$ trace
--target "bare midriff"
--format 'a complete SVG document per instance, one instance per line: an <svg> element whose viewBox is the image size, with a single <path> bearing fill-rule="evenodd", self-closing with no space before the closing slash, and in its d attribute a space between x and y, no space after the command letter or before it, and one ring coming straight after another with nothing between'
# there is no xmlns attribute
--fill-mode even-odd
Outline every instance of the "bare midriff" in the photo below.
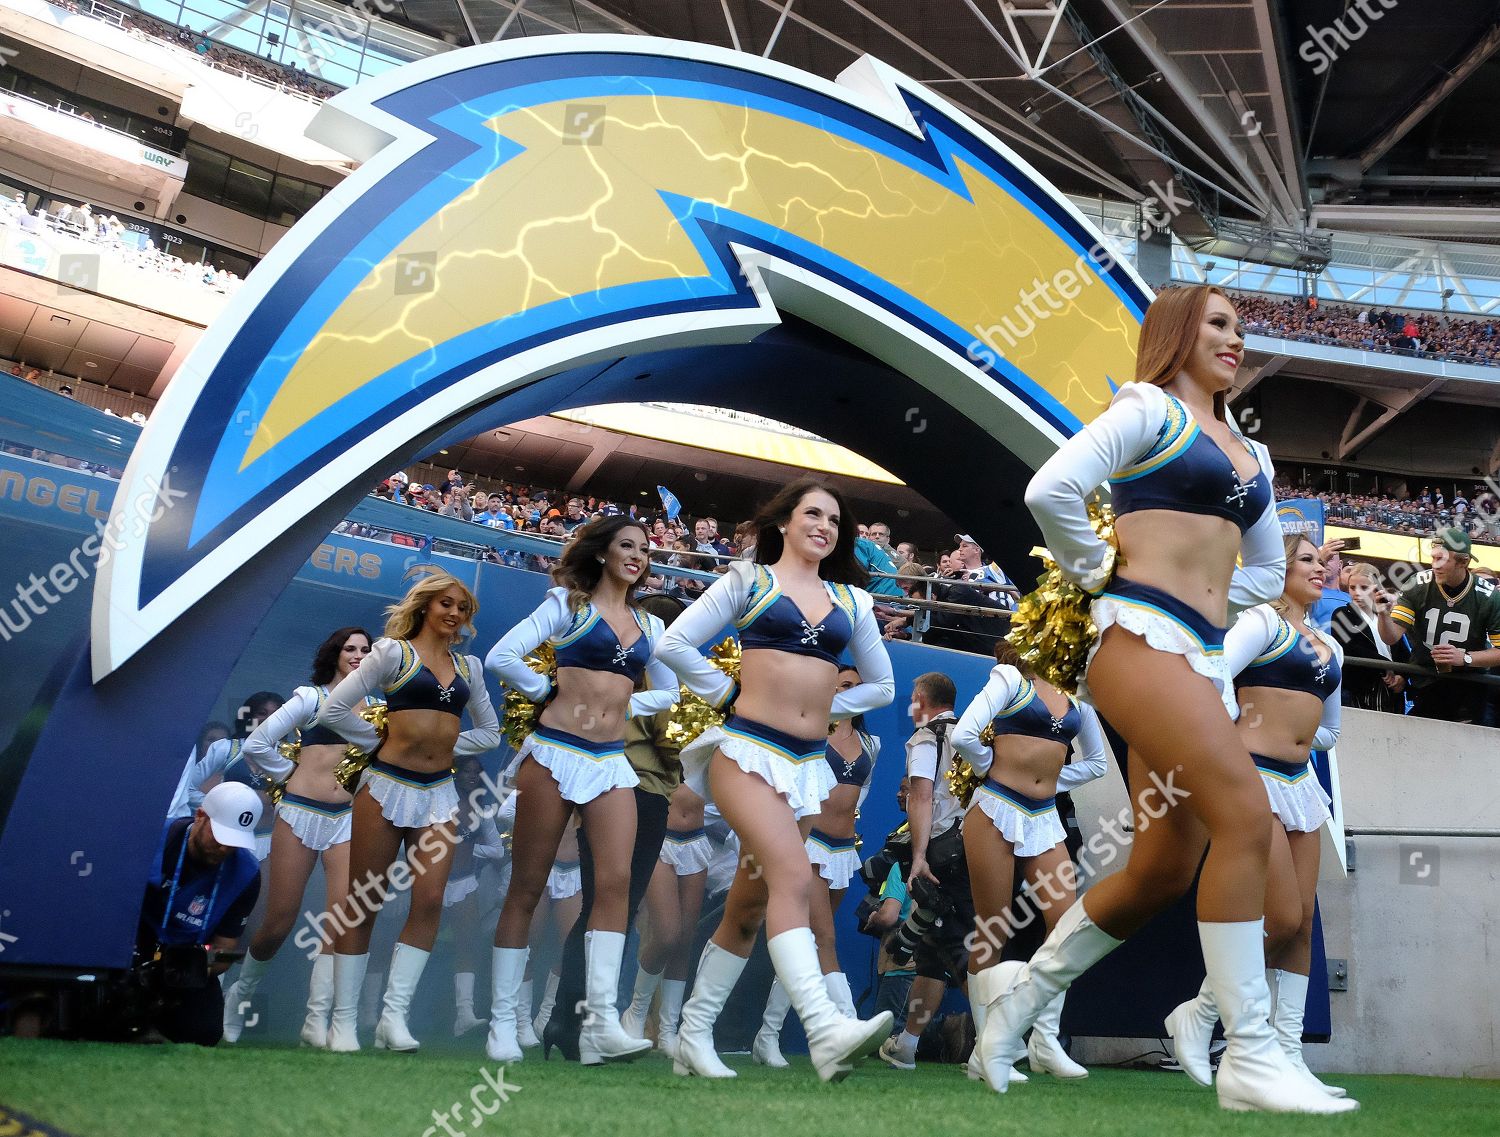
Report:
<svg viewBox="0 0 1500 1137"><path fill-rule="evenodd" d="M1239 735L1249 752L1286 762L1299 763L1307 761L1322 715L1322 700L1309 692L1275 688L1246 686L1238 689L1237 694L1241 711L1237 726Z"/></svg>
<svg viewBox="0 0 1500 1137"><path fill-rule="evenodd" d="M993 760L989 775L994 781L1025 796L1033 798L1046 798L1055 796L1059 774L1066 762L1068 747L1057 742L1020 735L999 735L992 744Z"/></svg>
<svg viewBox="0 0 1500 1137"><path fill-rule="evenodd" d="M1116 519L1120 559L1116 575L1132 582L1157 588L1196 611L1216 627L1226 627L1229 585L1241 547L1241 532L1233 522L1219 517L1167 510L1141 510Z"/></svg>
<svg viewBox="0 0 1500 1137"><path fill-rule="evenodd" d="M344 744L317 744L301 746L298 762L287 783L286 792L314 800L333 803L345 803L353 798L339 783L334 776L334 770L347 752Z"/></svg>
<svg viewBox="0 0 1500 1137"><path fill-rule="evenodd" d="M821 739L826 737L837 669L833 664L817 658L768 649L754 649L742 653L740 682L741 692L734 706L734 713L778 730L799 739Z"/></svg>
<svg viewBox="0 0 1500 1137"><path fill-rule="evenodd" d="M541 713L539 721L544 726L594 742L616 742L623 738L628 706L634 686L629 677L618 673L563 666L556 673L557 694Z"/></svg>
<svg viewBox="0 0 1500 1137"><path fill-rule="evenodd" d="M459 716L442 711L419 708L387 712L387 738L378 755L379 761L418 773L435 773L452 769L454 752L461 725Z"/></svg>

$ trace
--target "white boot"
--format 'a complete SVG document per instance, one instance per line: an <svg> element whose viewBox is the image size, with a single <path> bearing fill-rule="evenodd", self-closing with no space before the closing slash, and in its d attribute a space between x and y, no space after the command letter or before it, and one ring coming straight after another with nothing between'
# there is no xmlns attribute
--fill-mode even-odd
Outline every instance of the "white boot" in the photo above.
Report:
<svg viewBox="0 0 1500 1137"><path fill-rule="evenodd" d="M1036 1019L1028 1044L1028 1053L1032 1072L1045 1073L1060 1079L1080 1079L1088 1076L1088 1070L1070 1057L1058 1040L1061 1014L1066 996L1065 991L1058 994Z"/></svg>
<svg viewBox="0 0 1500 1137"><path fill-rule="evenodd" d="M825 987L832 1002L846 1018L858 1019L858 1013L847 976L841 970L824 974Z"/></svg>
<svg viewBox="0 0 1500 1137"><path fill-rule="evenodd" d="M309 983L307 1010L300 1036L302 1044L321 1050L327 1046L329 1014L332 1006L334 961L332 953L320 953L314 961Z"/></svg>
<svg viewBox="0 0 1500 1137"><path fill-rule="evenodd" d="M1025 964L1018 961L1001 961L982 971L969 975L968 990L976 1037L975 1048L964 1065L968 1078L988 1084L979 1052L978 1041L983 1034L990 1004L1009 988ZM1012 1066L1007 1072L1007 1084L1021 1084L1029 1081L1028 1075Z"/></svg>
<svg viewBox="0 0 1500 1137"><path fill-rule="evenodd" d="M658 1016L658 1049L669 1057L675 1057L680 1019L682 1015L686 981L667 979L661 985L661 999Z"/></svg>
<svg viewBox="0 0 1500 1137"><path fill-rule="evenodd" d="M560 980L560 974L555 970L549 972L545 986L543 999L533 1023L534 1032L539 1037L543 1035L551 1016L555 1005L557 992Z"/></svg>
<svg viewBox="0 0 1500 1137"><path fill-rule="evenodd" d="M334 1001L327 1041L327 1049L333 1052L354 1052L360 1049L357 1032L361 995L369 960L369 953L357 955L335 954L333 968Z"/></svg>
<svg viewBox="0 0 1500 1137"><path fill-rule="evenodd" d="M773 979L763 1016L763 1021L754 1038L752 1049L752 1058L755 1063L775 1069L786 1069L790 1064L781 1053L779 1047L780 1033L790 1006L790 998L779 979Z"/></svg>
<svg viewBox="0 0 1500 1137"><path fill-rule="evenodd" d="M1289 1062L1297 1072L1332 1098L1343 1098L1348 1093L1344 1088L1323 1083L1306 1067L1302 1051L1302 1034L1309 978L1298 973L1277 970L1267 972L1268 982L1274 978L1272 1025L1279 1043Z"/></svg>
<svg viewBox="0 0 1500 1137"><path fill-rule="evenodd" d="M693 994L683 1008L674 1056L674 1073L684 1076L692 1075L711 1078L732 1078L738 1075L720 1060L714 1049L713 1028L748 961L724 949L709 940L702 953L695 977Z"/></svg>
<svg viewBox="0 0 1500 1137"><path fill-rule="evenodd" d="M1312 1113L1341 1113L1359 1108L1353 1099L1334 1099L1304 1081L1287 1060L1270 1025L1270 996L1264 973L1264 919L1226 923L1198 923L1208 975L1224 1025L1228 1045L1221 1060L1216 1085L1220 1106L1227 1110Z"/></svg>
<svg viewBox="0 0 1500 1137"><path fill-rule="evenodd" d="M519 991L529 955L529 948L497 948L492 948L492 999L489 1031L486 1044L486 1054L491 1061L499 1063L521 1062L523 1056L517 1033L517 1006Z"/></svg>
<svg viewBox="0 0 1500 1137"><path fill-rule="evenodd" d="M1197 996L1179 1005L1165 1020L1164 1027L1173 1044L1173 1054L1179 1066L1192 1080L1205 1087L1212 1086L1212 1068L1210 1057L1213 1030L1219 1019L1219 1013L1209 981L1206 977Z"/></svg>
<svg viewBox="0 0 1500 1137"><path fill-rule="evenodd" d="M413 995L430 956L430 952L398 942L394 949L385 992L382 1014L376 1027L374 1044L377 1049L387 1049L397 1052L415 1052L421 1044L409 1033L407 1017Z"/></svg>
<svg viewBox="0 0 1500 1137"><path fill-rule="evenodd" d="M810 1057L821 1080L827 1082L841 1081L850 1071L855 1060L874 1053L890 1033L893 1023L891 1012L883 1012L871 1020L850 1020L840 1014L829 998L818 961L815 940L810 928L802 927L782 932L768 941L768 949L777 974L801 1020L809 1042Z"/></svg>
<svg viewBox="0 0 1500 1137"><path fill-rule="evenodd" d="M222 1024L224 1042L233 1043L238 1041L244 1026L244 1014L271 962L259 960L247 951L237 980L225 991Z"/></svg>
<svg viewBox="0 0 1500 1137"><path fill-rule="evenodd" d="M651 973L642 968L637 969L630 1005L621 1017L621 1026L625 1033L634 1038L644 1038L646 1021L649 1014L650 1008L662 979L662 973Z"/></svg>
<svg viewBox="0 0 1500 1137"><path fill-rule="evenodd" d="M474 972L460 972L454 974L455 1004L456 1011L453 1031L454 1037L460 1037L483 1025L486 1021L477 1017L474 1012L474 998L475 976Z"/></svg>
<svg viewBox="0 0 1500 1137"><path fill-rule="evenodd" d="M604 1061L630 1061L653 1049L649 1040L631 1037L621 1027L616 1006L619 978L626 938L623 932L592 930L585 933L586 995L585 1014L579 1037L580 1065L595 1065Z"/></svg>
<svg viewBox="0 0 1500 1137"><path fill-rule="evenodd" d="M1088 916L1081 901L1074 904L1062 916L1047 939L1020 972L1014 984L1003 990L990 1005L984 1032L976 1045L990 1086L1003 1094L1010 1081L1001 1082L999 1074L1014 1064L1027 1051L1022 1037L1057 995L1065 991L1074 979L1122 943L1098 928Z"/></svg>

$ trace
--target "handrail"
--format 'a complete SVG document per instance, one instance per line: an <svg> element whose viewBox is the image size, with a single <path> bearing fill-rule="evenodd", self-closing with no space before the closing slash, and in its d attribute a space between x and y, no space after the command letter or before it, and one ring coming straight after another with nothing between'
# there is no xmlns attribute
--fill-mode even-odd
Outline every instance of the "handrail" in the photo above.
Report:
<svg viewBox="0 0 1500 1137"><path fill-rule="evenodd" d="M1473 672L1466 669L1456 669L1445 672L1408 663L1358 657L1344 656L1344 666L1359 669L1369 669L1423 678L1457 681L1493 687L1500 686L1500 676L1486 672Z"/></svg>

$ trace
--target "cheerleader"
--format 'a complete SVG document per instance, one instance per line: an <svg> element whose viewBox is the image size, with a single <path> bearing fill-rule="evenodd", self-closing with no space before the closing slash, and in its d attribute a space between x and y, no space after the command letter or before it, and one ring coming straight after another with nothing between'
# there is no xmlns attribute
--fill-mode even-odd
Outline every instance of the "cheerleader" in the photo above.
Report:
<svg viewBox="0 0 1500 1137"><path fill-rule="evenodd" d="M351 890L359 892L363 910L351 912L335 942L334 1005L327 1049L340 1052L358 1051L357 1025L360 991L369 960L369 944L389 874L404 842L407 862L399 867L410 882L408 915L391 959L375 1046L398 1051L414 1051L420 1046L407 1027L407 1012L436 938L450 866L459 804L453 776L454 758L483 753L500 745L498 726L477 657L460 654L453 645L472 632L479 604L465 584L445 572L434 571L413 584L403 599L389 608L384 632L365 661L330 692L319 722L372 757L354 797L349 859ZM388 709L386 738L356 712L372 698L384 698ZM461 716L467 707L473 727L461 732Z"/></svg>
<svg viewBox="0 0 1500 1137"><path fill-rule="evenodd" d="M644 1037L646 1019L659 986L662 995L658 1018L658 1048L670 1057L674 1053L686 986L692 967L691 950L702 908L713 847L705 827L705 801L685 782L674 789L670 798L666 833L646 895L647 922L641 937L637 972L631 1002L621 1021L624 1029L634 1037Z"/></svg>
<svg viewBox="0 0 1500 1137"><path fill-rule="evenodd" d="M551 575L556 584L539 608L505 635L491 651L485 664L504 684L545 705L510 769L520 797L513 848L513 880L494 935L492 1015L486 1050L492 1062L520 1061L516 1007L529 954L527 943L533 916L569 818L578 809L594 858L596 891L585 940L586 1017L578 1037L581 1063L634 1059L651 1045L622 1031L615 1007L628 918L629 870L636 826L634 787L640 783L623 750L626 717L652 714L676 703L677 686L669 670L651 660L662 633L662 621L638 609L634 594L647 569L649 548L643 524L621 515L592 522L577 530ZM556 682L528 668L524 658L548 641L556 652ZM644 673L652 689L631 694Z"/></svg>
<svg viewBox="0 0 1500 1137"><path fill-rule="evenodd" d="M627 899L627 927L634 922L655 873L666 837L672 793L682 781L677 742L672 737L672 708L651 714L631 717L625 725L625 755L640 782L633 792L636 812L636 830L629 871L630 884ZM567 1059L577 1061L580 1024L579 1008L585 1001L585 931L596 890L592 853L585 833L580 838L582 918L574 924L563 945L560 983L557 989L557 1007L547 1031L542 1031L544 1058L556 1044ZM686 607L678 598L662 595L648 595L641 600L641 608L669 626ZM676 1005L680 1014L680 997Z"/></svg>
<svg viewBox="0 0 1500 1137"><path fill-rule="evenodd" d="M1232 722L1232 687L1223 656L1223 630L1232 615L1281 595L1284 565L1268 452L1239 434L1224 407L1245 348L1236 313L1221 289L1199 286L1165 290L1152 304L1142 326L1135 381L1123 385L1106 411L1068 440L1034 477L1025 496L1057 565L1092 596L1091 617L1100 634L1086 666L1087 696L1128 742L1128 779L1137 807L1136 831L1124 869L1098 882L1063 917L1011 987L990 1004L979 1048L992 1088L1006 1090L1005 1069L1025 1053L1022 1035L1073 980L1188 890L1207 844L1197 897L1200 938L1211 984L1226 1022L1228 1044L1216 1087L1222 1108L1237 1110L1340 1112L1353 1106L1310 1089L1289 1065L1269 1025L1270 999L1263 971L1264 900L1272 821L1261 779ZM1113 489L1120 576L1087 517L1087 500L1106 479ZM1181 803L1162 814L1156 804L1167 790Z"/></svg>
<svg viewBox="0 0 1500 1137"><path fill-rule="evenodd" d="M981 693L965 710L952 732L952 745L985 780L977 789L963 824L964 847L976 913L976 945L969 955L968 992L978 1032L983 1030L987 1009L1004 977L1023 966L1014 962L1002 965L999 958L1009 937L1016 862L1023 862L1033 904L1038 904L1049 932L1075 902L1075 869L1065 846L1065 831L1056 808L1056 796L1104 775L1107 769L1102 731L1093 708L1079 704L1033 673L1012 646L1003 639L995 647L997 663ZM1028 1047L1031 1070L1066 1079L1086 1078L1088 1071L1066 1054L1057 1037L1066 992L1059 992L1035 1020ZM969 1063L970 1077L986 1078L983 1062ZM1068 753L1076 739L1080 760L1068 763ZM985 728L993 729L993 740L987 746L980 737ZM1016 1081L1016 1073L1006 1066L998 1075Z"/></svg>
<svg viewBox="0 0 1500 1137"><path fill-rule="evenodd" d="M287 782L282 800L277 804L266 877L268 881L266 913L247 951L238 979L226 992L223 1019L224 1040L235 1043L243 1030L243 1011L297 919L311 871L321 858L326 890L326 911L332 912L347 896L349 839L353 797L334 778L334 769L346 754L344 739L315 722L329 695L329 687L354 672L371 652L371 640L364 628L346 627L333 632L315 651L309 685L296 688L290 699L268 717L244 740L244 757L275 780ZM324 936L312 972L301 1042L318 1049L326 1046L333 991L333 947ZM283 740L300 740L300 755L295 765L277 750Z"/></svg>
<svg viewBox="0 0 1500 1137"><path fill-rule="evenodd" d="M861 862L856 849L855 823L858 811L869 792L880 742L864 730L863 715L834 723L824 753L835 782L804 843L813 869L810 917L828 997L846 1018L858 1017L847 976L842 972L837 956L834 919L851 879L859 872ZM752 1060L775 1069L789 1066L779 1049L780 1032L790 1004L780 980L773 980L762 1022L752 1046ZM836 694L852 689L861 683L857 669L843 666L837 675Z"/></svg>
<svg viewBox="0 0 1500 1137"><path fill-rule="evenodd" d="M829 721L845 719L890 703L895 684L868 593L860 587L868 578L854 558L855 529L837 489L810 478L786 486L756 516L756 563L735 561L671 627L657 652L692 691L729 715L722 727L711 728L681 752L685 779L699 795L711 800L738 835L744 852L726 901L724 917L700 958L692 996L683 1011L674 1061L678 1075L734 1077L713 1051L713 1025L744 967L762 922L766 923L771 960L807 1032L813 1064L822 1081L842 1080L854 1059L873 1053L892 1026L889 1011L867 1021L845 1018L829 998L810 922L812 873L804 841L835 780L825 757ZM698 650L732 624L738 631L742 653L739 688ZM834 696L839 656L847 646L865 681Z"/></svg>
<svg viewBox="0 0 1500 1137"><path fill-rule="evenodd" d="M1302 535L1286 537L1286 584L1280 600L1245 611L1225 638L1225 654L1240 704L1239 733L1260 772L1275 820L1266 888L1265 968L1272 999L1271 1025L1290 1065L1310 1088L1333 1097L1345 1097L1344 1089L1323 1084L1306 1066L1302 1054L1302 1027L1311 965L1311 940L1320 857L1320 828L1331 819L1330 800L1308 762L1308 750L1330 750L1337 742L1340 726L1342 652L1335 639L1310 624L1307 611L1322 597L1326 574L1317 549ZM1203 1086L1212 1084L1209 1048L1219 1013L1212 986L1206 981L1197 998L1178 1006L1165 1022L1182 1069Z"/></svg>

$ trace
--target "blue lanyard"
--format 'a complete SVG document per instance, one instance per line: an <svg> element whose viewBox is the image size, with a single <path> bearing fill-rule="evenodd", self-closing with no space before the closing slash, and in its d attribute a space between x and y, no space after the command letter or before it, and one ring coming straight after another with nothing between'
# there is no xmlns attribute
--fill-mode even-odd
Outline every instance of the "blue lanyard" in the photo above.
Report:
<svg viewBox="0 0 1500 1137"><path fill-rule="evenodd" d="M167 923L173 910L175 900L180 884L180 877L191 832L191 824L184 833L176 866L159 930L162 937L168 936ZM205 911L204 928L207 931L207 918L213 914L223 868L222 863L216 871L214 885Z"/></svg>

